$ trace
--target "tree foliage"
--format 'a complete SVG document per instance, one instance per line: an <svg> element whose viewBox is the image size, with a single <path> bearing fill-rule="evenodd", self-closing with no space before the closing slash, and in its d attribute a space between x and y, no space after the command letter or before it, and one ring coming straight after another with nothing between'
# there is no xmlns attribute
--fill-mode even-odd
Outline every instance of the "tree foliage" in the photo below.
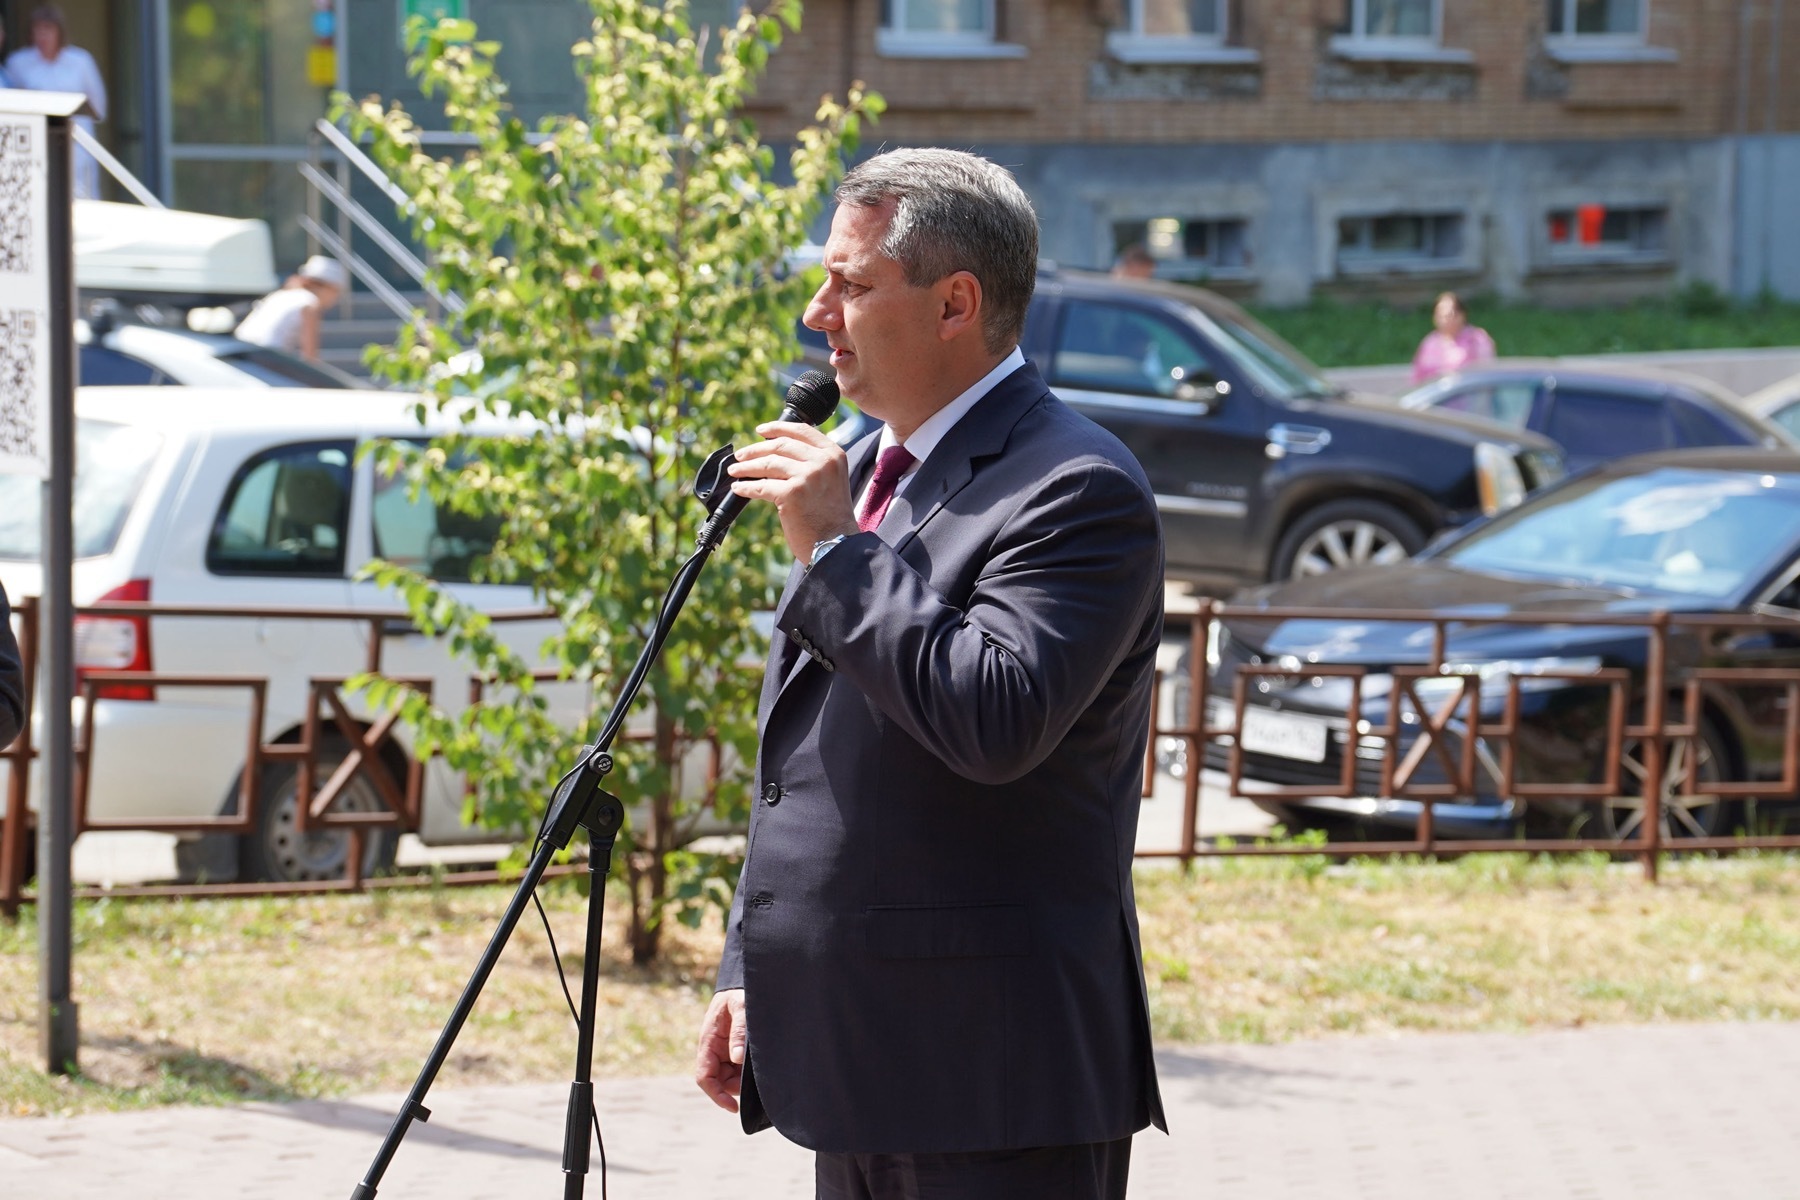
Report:
<svg viewBox="0 0 1800 1200"><path fill-rule="evenodd" d="M480 41L469 21L412 26L410 71L473 148L451 157L433 153L408 112L373 99L346 108L354 131L411 200L406 215L429 254L432 285L467 302L460 315L418 319L369 361L380 376L419 395L419 415L456 414L462 429L423 448L392 444L382 456L440 508L499 528L476 578L529 585L559 619L536 664L445 587L390 562L371 573L398 591L422 626L443 633L488 684L481 702L449 711L395 685L369 681L374 700L402 708L423 748L438 752L476 783L471 815L496 828L534 829L550 788L597 729L650 630L665 586L691 552L705 510L690 492L696 469L713 449L744 436L777 405L774 371L798 356L792 330L810 287L804 274L783 272L784 255L799 245L879 99L855 87L842 103L826 98L788 157L785 183L741 107L785 29L798 28L800 3L784 0L713 35L691 26L685 1L593 0L592 36L573 47L588 112L544 119L533 135L512 113L494 66L497 44ZM752 505L705 571L646 685L608 785L632 811L621 840L632 886L634 957L649 960L666 913L697 924L707 906L728 904L737 862L688 849L701 816L739 823L746 815L762 644L750 625L788 569L770 510ZM592 685L590 711L575 728L546 703L539 665ZM725 771L709 783L708 745L722 749Z"/></svg>

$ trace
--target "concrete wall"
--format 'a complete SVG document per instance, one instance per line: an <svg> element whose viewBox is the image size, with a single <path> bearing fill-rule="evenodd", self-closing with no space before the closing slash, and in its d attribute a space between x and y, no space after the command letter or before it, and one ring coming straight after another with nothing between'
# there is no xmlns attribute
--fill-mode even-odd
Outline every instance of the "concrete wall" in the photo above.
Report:
<svg viewBox="0 0 1800 1200"><path fill-rule="evenodd" d="M1800 300L1800 135L1780 134L1740 138L1735 141L1736 167L1735 225L1737 233L1737 253L1733 268L1733 292L1740 297L1753 297L1767 291L1785 299Z"/></svg>
<svg viewBox="0 0 1800 1200"><path fill-rule="evenodd" d="M1391 141L1260 145L1197 143L1188 146L996 143L970 147L1014 169L1041 214L1044 255L1073 266L1102 267L1110 262L1112 221L1157 216L1247 219L1252 260L1246 281L1221 287L1276 304L1302 302L1315 290L1381 295L1409 304L1445 288L1556 303L1591 303L1664 293L1671 284L1700 279L1724 291L1732 286L1732 145L1723 138L1574 142L1501 142ZM1464 216L1463 252L1457 259L1377 272L1340 273L1336 261L1337 218L1371 211L1455 211ZM1544 232L1549 209L1585 203L1664 205L1670 214L1664 253L1634 261L1574 263L1553 261Z"/></svg>

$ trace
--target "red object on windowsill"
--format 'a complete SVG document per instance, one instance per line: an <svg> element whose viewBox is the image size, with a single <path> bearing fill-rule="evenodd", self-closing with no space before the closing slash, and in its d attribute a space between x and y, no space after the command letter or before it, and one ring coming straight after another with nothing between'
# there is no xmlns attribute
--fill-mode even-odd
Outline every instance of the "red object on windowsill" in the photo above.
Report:
<svg viewBox="0 0 1800 1200"><path fill-rule="evenodd" d="M1578 206L1577 211L1578 239L1580 244L1586 246L1597 246L1601 241L1606 210L1603 205L1591 204Z"/></svg>

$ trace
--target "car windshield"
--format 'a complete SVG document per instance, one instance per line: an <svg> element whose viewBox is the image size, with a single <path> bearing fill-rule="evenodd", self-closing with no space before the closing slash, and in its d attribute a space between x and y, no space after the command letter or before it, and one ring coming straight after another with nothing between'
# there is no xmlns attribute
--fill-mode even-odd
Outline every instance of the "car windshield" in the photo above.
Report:
<svg viewBox="0 0 1800 1200"><path fill-rule="evenodd" d="M1325 380L1319 369L1279 336L1231 302L1215 297L1195 308L1196 314L1212 335L1254 382L1271 394L1286 399L1327 397L1335 394L1340 390Z"/></svg>
<svg viewBox="0 0 1800 1200"><path fill-rule="evenodd" d="M1600 476L1578 481L1494 521L1448 548L1440 558L1460 568L1513 576L1574 580L1594 585L1715 599L1739 595L1781 561L1791 557L1800 538L1800 476L1685 468L1666 468L1627 476Z"/></svg>
<svg viewBox="0 0 1800 1200"><path fill-rule="evenodd" d="M73 523L76 558L87 558L110 553L163 441L160 434L141 427L82 419L76 425L76 476L74 486ZM35 561L41 559L41 515L42 481L34 476L0 474L0 559Z"/></svg>
<svg viewBox="0 0 1800 1200"><path fill-rule="evenodd" d="M267 347L249 346L241 349L227 351L217 355L221 361L271 386L349 389L372 386L330 366L310 362L298 356Z"/></svg>

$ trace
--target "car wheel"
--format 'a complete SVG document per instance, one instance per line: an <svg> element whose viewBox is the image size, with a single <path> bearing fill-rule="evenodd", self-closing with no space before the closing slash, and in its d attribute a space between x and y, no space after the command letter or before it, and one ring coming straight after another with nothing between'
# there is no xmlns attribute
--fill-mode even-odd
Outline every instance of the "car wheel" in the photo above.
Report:
<svg viewBox="0 0 1800 1200"><path fill-rule="evenodd" d="M1283 533L1273 557L1271 577L1276 581L1322 574L1339 569L1404 561L1423 546L1427 538L1416 522L1399 509L1379 500L1347 500L1328 503L1306 513Z"/></svg>
<svg viewBox="0 0 1800 1200"><path fill-rule="evenodd" d="M257 831L241 842L241 861L244 878L253 881L296 882L344 879L352 836L346 829L313 830L303 834L297 829L297 800L298 764L282 763L265 771ZM369 829L364 831L364 859L361 870L365 877L389 871L394 865L398 836L394 829ZM386 808L377 789L360 773L350 781L331 808L332 812L379 812ZM346 755L341 746L322 748L315 777L321 786Z"/></svg>
<svg viewBox="0 0 1800 1200"><path fill-rule="evenodd" d="M1728 797L1685 793L1690 754L1698 754L1697 773L1699 780L1713 783L1724 777L1724 765L1731 761L1724 740L1710 722L1702 722L1698 738L1671 740L1667 745L1667 760L1661 783L1661 837L1664 843L1689 838L1719 836L1726 828L1732 801ZM1598 820L1604 837L1619 841L1641 837L1647 776L1640 741L1629 738L1621 748L1621 783L1633 792L1604 799Z"/></svg>

